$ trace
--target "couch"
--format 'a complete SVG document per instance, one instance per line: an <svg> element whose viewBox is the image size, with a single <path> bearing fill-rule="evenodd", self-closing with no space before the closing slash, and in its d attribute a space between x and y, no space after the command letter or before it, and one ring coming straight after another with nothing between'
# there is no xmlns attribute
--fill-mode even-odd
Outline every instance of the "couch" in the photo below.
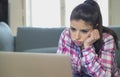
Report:
<svg viewBox="0 0 120 77"><path fill-rule="evenodd" d="M15 36L14 37L10 29L6 23L2 22L0 22L0 51L4 51L19 52L28 52L43 53L56 53L59 39L61 32L65 29L63 28L44 28L28 27L18 27L17 31L17 35ZM119 40L119 48L120 46L120 26L111 26L113 27L108 27L113 30L117 33ZM116 59L119 69L120 67L120 50L116 50Z"/></svg>

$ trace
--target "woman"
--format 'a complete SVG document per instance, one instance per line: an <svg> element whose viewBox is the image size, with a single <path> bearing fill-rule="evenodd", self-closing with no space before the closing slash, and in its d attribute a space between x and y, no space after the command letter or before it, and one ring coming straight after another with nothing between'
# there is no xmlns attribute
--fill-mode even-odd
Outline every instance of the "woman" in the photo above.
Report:
<svg viewBox="0 0 120 77"><path fill-rule="evenodd" d="M81 4L74 8L71 14L70 21L70 28L66 28L61 34L60 41L59 39L59 44L57 52L59 54L66 54L70 55L72 66L73 73L74 77L120 77L120 72L118 68L117 67L115 60L115 49L118 49L118 40L116 34L111 30L107 28L102 25L102 18L99 6L94 0L86 0L85 2Z"/></svg>

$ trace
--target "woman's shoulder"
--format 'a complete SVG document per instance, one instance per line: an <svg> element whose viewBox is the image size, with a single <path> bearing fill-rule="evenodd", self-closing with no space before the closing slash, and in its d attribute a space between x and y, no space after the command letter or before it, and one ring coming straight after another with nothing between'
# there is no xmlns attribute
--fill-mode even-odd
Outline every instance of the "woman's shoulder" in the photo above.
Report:
<svg viewBox="0 0 120 77"><path fill-rule="evenodd" d="M61 34L61 35L66 36L70 36L69 28L65 28Z"/></svg>
<svg viewBox="0 0 120 77"><path fill-rule="evenodd" d="M103 41L105 42L110 40L114 40L113 35L112 35L108 33L103 33L102 36Z"/></svg>
<svg viewBox="0 0 120 77"><path fill-rule="evenodd" d="M102 49L104 49L103 52L107 52L106 51L107 50L109 50L109 52L114 52L115 47L115 43L114 39L112 35L108 33L103 33L103 45ZM105 51L104 51L104 50L105 50Z"/></svg>
<svg viewBox="0 0 120 77"><path fill-rule="evenodd" d="M71 40L69 28L65 28L61 34L61 40L64 40L65 43L69 43L70 45L71 41Z"/></svg>

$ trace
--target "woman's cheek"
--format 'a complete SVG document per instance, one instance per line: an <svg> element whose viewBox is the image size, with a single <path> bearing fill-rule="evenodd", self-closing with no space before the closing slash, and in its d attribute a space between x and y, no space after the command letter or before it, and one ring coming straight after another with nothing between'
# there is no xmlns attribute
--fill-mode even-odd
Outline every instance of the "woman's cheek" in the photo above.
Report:
<svg viewBox="0 0 120 77"><path fill-rule="evenodd" d="M83 40L83 42L90 37L87 35L83 35L81 39L82 42Z"/></svg>
<svg viewBox="0 0 120 77"><path fill-rule="evenodd" d="M75 40L75 34L72 32L70 32L71 39L74 40Z"/></svg>

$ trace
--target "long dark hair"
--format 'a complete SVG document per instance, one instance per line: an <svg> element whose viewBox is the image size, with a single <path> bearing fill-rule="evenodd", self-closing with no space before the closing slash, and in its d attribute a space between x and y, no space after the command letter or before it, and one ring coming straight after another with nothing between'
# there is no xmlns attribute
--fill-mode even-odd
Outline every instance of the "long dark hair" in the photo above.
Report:
<svg viewBox="0 0 120 77"><path fill-rule="evenodd" d="M107 33L112 35L115 41L116 47L118 50L118 40L117 36L115 32L108 28L103 26L102 23L102 17L101 12L99 6L96 1L92 0L86 0L85 2L75 7L72 12L70 17L70 21L75 20L80 20L81 19L88 23L90 23L92 25L93 29L98 29L100 34L100 39L98 40L93 44L95 48L96 53L99 55L100 52L99 52L102 47L104 43L102 39L102 35L103 33Z"/></svg>

